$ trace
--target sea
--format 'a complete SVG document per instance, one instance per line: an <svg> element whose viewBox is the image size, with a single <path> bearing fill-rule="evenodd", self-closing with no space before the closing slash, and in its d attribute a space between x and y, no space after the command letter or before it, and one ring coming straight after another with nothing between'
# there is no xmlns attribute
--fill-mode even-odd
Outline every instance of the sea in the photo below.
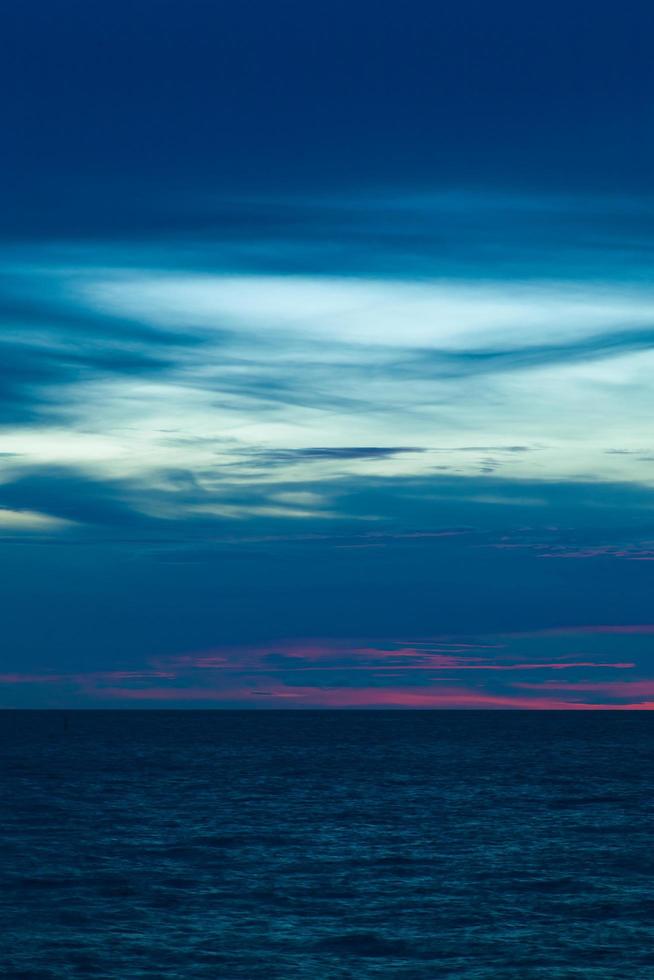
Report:
<svg viewBox="0 0 654 980"><path fill-rule="evenodd" d="M654 979L654 717L647 712L155 710L65 711L1 711L0 716L0 977L32 980L166 978L328 979L335 978L548 978Z"/></svg>

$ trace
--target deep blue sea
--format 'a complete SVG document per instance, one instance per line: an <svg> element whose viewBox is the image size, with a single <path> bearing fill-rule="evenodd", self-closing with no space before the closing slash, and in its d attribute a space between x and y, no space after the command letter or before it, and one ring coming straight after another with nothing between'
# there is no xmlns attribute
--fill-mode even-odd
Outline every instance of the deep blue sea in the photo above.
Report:
<svg viewBox="0 0 654 980"><path fill-rule="evenodd" d="M94 711L84 712L0 712L0 977L5 978L283 978L612 978L654 978L654 716L644 713L381 711Z"/></svg>

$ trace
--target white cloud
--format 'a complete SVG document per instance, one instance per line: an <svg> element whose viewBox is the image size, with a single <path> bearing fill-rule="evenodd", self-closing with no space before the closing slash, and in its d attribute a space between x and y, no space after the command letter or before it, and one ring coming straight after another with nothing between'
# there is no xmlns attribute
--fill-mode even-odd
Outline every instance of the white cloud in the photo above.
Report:
<svg viewBox="0 0 654 980"><path fill-rule="evenodd" d="M214 512L230 517L263 506L269 514L317 515L325 505L313 491L340 476L488 475L543 480L602 479L654 483L652 463L635 455L606 454L607 448L650 445L650 421L654 407L651 382L654 354L644 350L628 353L601 343L592 351L592 338L603 333L654 329L654 290L639 286L507 281L427 282L307 277L205 275L89 268L59 273L65 289L73 292L72 312L96 311L200 334L201 344L182 345L171 354L171 368L153 375L88 377L65 388L72 424L4 430L2 450L22 454L5 465L5 478L35 463L78 465L90 472L162 490L159 504L171 517L178 513L175 491L164 474L181 471L191 474L200 492L213 495ZM396 457L322 459L299 455L266 467L265 450L317 447L396 446L440 447L438 453L402 454ZM264 501L244 508L217 497L237 486L268 486ZM476 359L467 354L536 348L536 358ZM570 360L560 351L540 357L543 346L579 342L583 345ZM500 452L498 446L540 447L538 452ZM478 452L458 453L461 445L481 447ZM593 357L583 358L585 340Z"/></svg>
<svg viewBox="0 0 654 980"><path fill-rule="evenodd" d="M140 318L144 322L169 326L185 324L204 329L227 329L246 332L274 332L346 343L467 350L488 346L498 348L554 343L593 336L613 328L651 328L654 320L654 291L644 287L579 283L506 281L489 283L449 281L423 283L322 277L186 275L159 273L130 273L74 284L77 298L104 313Z"/></svg>
<svg viewBox="0 0 654 980"><path fill-rule="evenodd" d="M33 531L37 532L62 530L68 527L72 527L74 522L33 511L25 510L14 510L0 507L0 531Z"/></svg>

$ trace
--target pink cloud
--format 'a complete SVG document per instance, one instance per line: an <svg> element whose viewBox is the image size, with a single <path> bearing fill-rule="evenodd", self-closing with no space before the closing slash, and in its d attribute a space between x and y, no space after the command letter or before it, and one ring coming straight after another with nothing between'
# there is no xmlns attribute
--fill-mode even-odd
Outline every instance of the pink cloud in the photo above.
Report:
<svg viewBox="0 0 654 980"><path fill-rule="evenodd" d="M308 687L288 688L272 687L256 690L241 688L224 691L197 687L187 688L149 688L140 690L116 688L103 691L103 696L118 700L208 702L254 704L263 700L268 704L294 702L298 707L365 708L385 707L402 708L514 709L523 710L582 710L641 709L654 706L654 702L618 705L596 704L579 701L570 701L546 696L530 697L482 693L461 688L324 688Z"/></svg>
<svg viewBox="0 0 654 980"><path fill-rule="evenodd" d="M47 684L48 698L77 697L82 703L163 702L257 705L283 703L311 707L419 707L554 709L598 709L604 706L585 702L596 697L628 701L625 705L603 705L613 708L639 707L654 700L654 680L582 680L593 672L633 671L637 663L626 659L603 660L586 652L553 652L549 643L541 661L533 658L539 644L525 640L593 635L621 637L654 635L654 624L582 625L503 634L504 642L482 642L476 637L446 635L417 640L400 639L375 645L375 641L314 639L284 641L259 646L227 647L153 657L142 669L122 669L61 673L15 671L0 674L0 683L7 697L12 686L26 690ZM568 676L571 680L519 681L520 674L536 671ZM324 682L335 681L334 687L318 686L320 673ZM298 685L287 683L292 677ZM46 697L44 686L39 696Z"/></svg>
<svg viewBox="0 0 654 980"><path fill-rule="evenodd" d="M344 642L330 645L317 643L288 645L282 643L273 647L232 649L219 654L212 651L157 659L159 666L167 665L180 672L211 671L247 673L252 672L269 674L295 672L360 671L468 671L563 670L579 668L631 669L635 664L625 661L599 661L582 659L557 661L533 661L511 660L507 662L492 661L481 656L467 656L469 651L481 649L490 650L496 647L481 648L472 644L460 644L457 649L447 653L435 652L425 645L390 647L355 646ZM274 657L283 657L283 662L275 662Z"/></svg>
<svg viewBox="0 0 654 980"><path fill-rule="evenodd" d="M499 540L484 545L480 547L511 551L515 550L533 552L535 557L539 559L581 559L606 558L633 561L654 561L654 549L653 542L647 541L623 544L600 544L584 546L576 546L572 544L555 543L550 540L536 540L528 538L513 538L509 536L505 536Z"/></svg>
<svg viewBox="0 0 654 980"><path fill-rule="evenodd" d="M637 680L633 681L578 681L572 682L560 681L546 681L541 684L515 681L511 686L515 688L534 690L578 691L583 692L600 692L615 697L654 697L654 680Z"/></svg>
<svg viewBox="0 0 654 980"><path fill-rule="evenodd" d="M130 688L114 687L104 688L98 691L102 698L106 698L114 700L184 702L228 702L251 703L260 696L271 697L282 700L294 700L303 697L301 693L294 693L293 689L270 691L263 690L257 691L248 688L224 689L197 686L185 687L151 687L144 688Z"/></svg>

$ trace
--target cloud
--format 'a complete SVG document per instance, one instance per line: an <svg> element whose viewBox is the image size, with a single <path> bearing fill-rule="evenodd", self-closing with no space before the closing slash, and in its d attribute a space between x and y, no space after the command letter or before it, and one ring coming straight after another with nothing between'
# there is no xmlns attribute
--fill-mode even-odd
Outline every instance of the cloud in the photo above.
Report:
<svg viewBox="0 0 654 980"><path fill-rule="evenodd" d="M36 531L50 531L70 527L73 522L50 515L28 510L16 510L0 507L0 531Z"/></svg>
<svg viewBox="0 0 654 980"><path fill-rule="evenodd" d="M544 693L548 691L571 692L584 692L588 694L600 694L616 700L627 698L631 701L635 700L654 701L654 680L650 679L641 680L597 681L585 680L572 682L560 680L546 681L539 683L531 683L523 681L514 681L512 687L526 690L535 690Z"/></svg>
<svg viewBox="0 0 654 980"><path fill-rule="evenodd" d="M293 4L292 30L285 30L276 5L193 3L116 5L68 4L60 17L30 17L30 5L12 4L7 50L34 43L40 58L5 58L6 130L20 134L5 147L0 265L0 505L4 696L27 703L134 704L565 707L609 701L646 708L654 699L643 690L515 690L512 682L621 683L651 676L651 583L654 525L653 411L654 301L651 267L654 197L651 190L650 14L617 18L608 3L593 6L592 43L570 44L566 4L529 16L530 5L476 3L472 19L456 4L423 3L402 18L392 5Z"/></svg>
<svg viewBox="0 0 654 980"><path fill-rule="evenodd" d="M259 485L293 479L333 478L349 473L412 477L436 472L463 475L502 473L514 478L643 482L654 479L642 452L606 453L625 429L625 417L646 417L649 394L652 295L641 283L578 278L452 276L436 280L414 275L299 274L294 267L303 245L298 237L282 252L262 238L262 254L275 253L285 270L273 275L252 269L241 255L239 274L224 267L236 261L225 244L215 250L177 237L160 250L153 244L96 243L81 253L60 246L24 251L23 261L10 263L3 284L8 330L0 387L8 452L20 446L32 465L71 463L99 478L158 482L160 472L178 467L216 482ZM596 424L590 434L581 410L592 394ZM243 500L221 501L222 515L244 513ZM65 438L46 438L46 429L65 428ZM644 432L637 430L629 438L645 446ZM282 492L314 492L305 486L282 488ZM382 204L368 201L362 208L366 215ZM461 209L461 200L433 206ZM26 444L17 427L30 428ZM271 507L261 499L251 506Z"/></svg>
<svg viewBox="0 0 654 980"><path fill-rule="evenodd" d="M294 701L298 706L427 707L508 707L525 708L599 706L627 701L629 705L652 698L652 683L638 678L638 665L631 661L562 653L551 636L544 650L527 649L519 636L500 644L491 637L473 638L443 636L417 641L388 640L381 644L346 639L281 640L273 644L222 646L211 650L153 656L140 665L64 671L6 671L0 678L0 691L8 704L13 698L38 697L38 691L47 686L48 704L70 700L85 704L158 701L171 704L202 703L255 705L260 697ZM536 694L516 695L515 688ZM520 657L526 652L532 654L528 660ZM637 678L626 680L625 672Z"/></svg>
<svg viewBox="0 0 654 980"><path fill-rule="evenodd" d="M12 269L10 263L0 285L0 325L4 335L0 345L0 402L3 428L12 424L52 424L63 419L70 425L78 422L80 414L76 392L91 383L106 379L146 379L164 375L176 368L178 352L186 350L200 341L183 331L153 329L128 319L105 317L65 300L57 291L55 266L44 274L35 270Z"/></svg>
<svg viewBox="0 0 654 980"><path fill-rule="evenodd" d="M111 672L103 676L106 683L96 687L93 677L77 679L92 697L105 704L147 704L153 702L178 705L211 704L219 706L238 706L257 707L257 702L263 697L266 707L275 707L275 703L300 708L390 708L469 709L559 710L652 710L654 701L641 700L617 703L595 702L581 699L575 689L575 698L552 697L544 687L537 695L495 694L464 687L439 686L409 687L363 687L335 686L331 687L270 685L264 688L243 686L224 689L209 686L187 685L181 687L153 684L135 687L113 686ZM7 675L9 686L24 684L23 676ZM47 676L37 678L36 683L50 686L59 679ZM637 688L629 692L634 697L645 688Z"/></svg>
<svg viewBox="0 0 654 980"><path fill-rule="evenodd" d="M425 453L425 448L409 446L397 446L387 447L371 446L367 447L357 446L334 446L332 447L308 447L293 449L285 449L265 450L253 454L254 460L258 465L270 465L309 461L341 461L377 459L385 459L404 454Z"/></svg>
<svg viewBox="0 0 654 980"><path fill-rule="evenodd" d="M529 634L520 635L547 636L593 635L642 636L654 634L654 624L641 623L643 624L608 624L565 626L552 627Z"/></svg>
<svg viewBox="0 0 654 980"><path fill-rule="evenodd" d="M0 485L0 508L0 526L3 513L10 513L12 508L27 515L37 513L36 521L46 529L62 528L79 523L119 528L145 527L152 521L129 501L128 488L123 485L99 480L73 468L43 467L30 470L16 479Z"/></svg>
<svg viewBox="0 0 654 980"><path fill-rule="evenodd" d="M284 334L356 344L457 352L457 357L481 361L522 358L523 365L549 355L570 357L575 350L590 352L595 345L607 349L639 344L639 331L646 332L642 347L651 346L654 293L644 287L564 282L507 282L452 281L424 283L319 277L278 276L172 275L162 269L157 275L136 272L79 284L77 291L79 301L106 315L134 318L157 326L175 326L181 317L194 326L210 330L220 327L241 332L275 331ZM548 342L541 341L546 330Z"/></svg>

